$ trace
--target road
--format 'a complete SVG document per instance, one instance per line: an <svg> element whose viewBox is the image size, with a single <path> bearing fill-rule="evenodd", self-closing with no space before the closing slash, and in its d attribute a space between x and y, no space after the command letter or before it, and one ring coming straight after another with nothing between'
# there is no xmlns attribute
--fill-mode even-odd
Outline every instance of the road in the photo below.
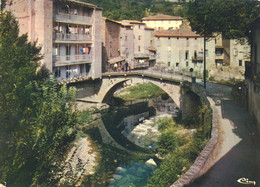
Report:
<svg viewBox="0 0 260 187"><path fill-rule="evenodd" d="M247 178L251 181L256 181L256 186L260 186L260 138L256 128L256 124L251 119L247 111L240 106L231 99L231 88L227 86L211 83L207 83L207 94L215 100L215 102L219 104L217 107L221 115L220 126L220 139L221 145L219 149L219 153L216 157L215 163L211 169L205 174L196 180L189 186L200 187L221 187L252 186L254 185L244 185L237 182L237 180L243 177Z"/></svg>

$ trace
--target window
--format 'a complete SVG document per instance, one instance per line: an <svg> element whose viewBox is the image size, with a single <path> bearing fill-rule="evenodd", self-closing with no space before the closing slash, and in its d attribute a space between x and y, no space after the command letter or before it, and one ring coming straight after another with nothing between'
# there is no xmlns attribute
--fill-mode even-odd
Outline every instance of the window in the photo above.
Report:
<svg viewBox="0 0 260 187"><path fill-rule="evenodd" d="M55 71L55 77L58 78L59 78L61 73L60 68L57 68Z"/></svg>
<svg viewBox="0 0 260 187"><path fill-rule="evenodd" d="M125 36L125 41L127 41L127 36Z"/></svg>
<svg viewBox="0 0 260 187"><path fill-rule="evenodd" d="M74 15L77 15L78 14L78 10L76 9L74 9Z"/></svg>
<svg viewBox="0 0 260 187"><path fill-rule="evenodd" d="M141 29L141 26L139 24L139 29Z"/></svg>
<svg viewBox="0 0 260 187"><path fill-rule="evenodd" d="M239 60L239 66L242 66L243 65L242 60Z"/></svg>
<svg viewBox="0 0 260 187"><path fill-rule="evenodd" d="M168 67L172 66L171 65L170 61L169 63L168 61Z"/></svg>
<svg viewBox="0 0 260 187"><path fill-rule="evenodd" d="M176 43L176 47L179 47L180 45L179 37L177 37Z"/></svg>
<svg viewBox="0 0 260 187"><path fill-rule="evenodd" d="M153 40L150 40L150 45L154 44L153 43Z"/></svg>
<svg viewBox="0 0 260 187"><path fill-rule="evenodd" d="M66 47L66 55L70 55L70 46L68 44Z"/></svg>
<svg viewBox="0 0 260 187"><path fill-rule="evenodd" d="M234 56L237 56L238 54L238 52L236 48L234 48L233 53Z"/></svg>
<svg viewBox="0 0 260 187"><path fill-rule="evenodd" d="M179 67L179 62L176 62L176 67Z"/></svg>
<svg viewBox="0 0 260 187"><path fill-rule="evenodd" d="M138 40L141 40L141 35L139 35L138 38Z"/></svg>
<svg viewBox="0 0 260 187"><path fill-rule="evenodd" d="M158 48L160 45L160 40L158 36L157 43Z"/></svg>
<svg viewBox="0 0 260 187"><path fill-rule="evenodd" d="M172 38L168 37L168 46L171 46L171 39Z"/></svg>
<svg viewBox="0 0 260 187"><path fill-rule="evenodd" d="M223 54L223 48L216 48L215 53L218 57L219 56Z"/></svg>
<svg viewBox="0 0 260 187"><path fill-rule="evenodd" d="M189 51L185 51L185 59L186 61L189 57Z"/></svg>
<svg viewBox="0 0 260 187"><path fill-rule="evenodd" d="M198 41L196 37L195 40L195 46L198 46Z"/></svg>
<svg viewBox="0 0 260 187"><path fill-rule="evenodd" d="M194 54L194 58L197 59L197 51L195 49Z"/></svg>
<svg viewBox="0 0 260 187"><path fill-rule="evenodd" d="M138 50L140 53L140 46L138 46Z"/></svg>
<svg viewBox="0 0 260 187"><path fill-rule="evenodd" d="M189 38L186 38L186 45L188 48L189 44Z"/></svg>
<svg viewBox="0 0 260 187"><path fill-rule="evenodd" d="M186 67L190 66L189 65L189 62L187 60L186 62Z"/></svg>

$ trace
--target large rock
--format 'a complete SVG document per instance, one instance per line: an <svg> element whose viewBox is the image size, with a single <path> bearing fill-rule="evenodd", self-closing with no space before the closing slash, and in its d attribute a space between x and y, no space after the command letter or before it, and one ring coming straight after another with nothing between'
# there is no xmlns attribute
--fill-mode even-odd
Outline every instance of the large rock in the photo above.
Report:
<svg viewBox="0 0 260 187"><path fill-rule="evenodd" d="M152 159L150 159L146 161L147 166L148 165L151 165L157 167L157 166L156 162Z"/></svg>

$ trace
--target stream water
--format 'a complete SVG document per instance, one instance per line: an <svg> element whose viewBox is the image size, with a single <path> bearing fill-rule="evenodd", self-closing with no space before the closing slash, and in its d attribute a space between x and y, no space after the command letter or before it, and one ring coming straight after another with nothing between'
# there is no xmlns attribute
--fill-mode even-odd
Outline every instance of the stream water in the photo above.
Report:
<svg viewBox="0 0 260 187"><path fill-rule="evenodd" d="M107 130L115 141L129 151L123 151L106 144L103 144L102 140L99 136L97 129L92 132L92 137L98 144L101 150L101 157L100 163L95 174L87 177L82 184L82 186L105 187L144 187L147 183L149 178L152 176L153 172L156 168L156 166L146 163L147 160L152 159L159 165L159 160L157 160L152 149L141 147L128 140L121 131L125 131L127 127L131 130L130 126L133 127L139 124L141 120L147 119L157 114L160 109L163 113L163 108L170 113L175 112L170 110L174 108L173 100L161 102L160 106L155 108L156 102L158 105L158 98L157 101L152 103L148 100L143 100L125 104L127 105L112 107L102 118L103 122Z"/></svg>

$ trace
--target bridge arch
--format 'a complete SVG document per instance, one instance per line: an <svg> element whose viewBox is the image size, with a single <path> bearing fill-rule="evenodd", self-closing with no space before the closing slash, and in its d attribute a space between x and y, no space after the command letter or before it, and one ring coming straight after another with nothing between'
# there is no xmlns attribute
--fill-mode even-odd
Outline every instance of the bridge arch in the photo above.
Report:
<svg viewBox="0 0 260 187"><path fill-rule="evenodd" d="M124 83L130 81L133 83L148 83L148 82L152 83L160 88L168 94L170 98L174 101L178 108L179 106L180 108L180 99L181 95L180 90L181 89L179 84L173 84L172 82L159 80L155 80L145 77L130 77L132 78L126 77L128 78L124 77L120 78L116 77L118 78L112 78L104 79L103 77L103 81L99 92L98 95L100 99L100 102L104 102L103 103L107 101L109 97L111 97L118 87Z"/></svg>

